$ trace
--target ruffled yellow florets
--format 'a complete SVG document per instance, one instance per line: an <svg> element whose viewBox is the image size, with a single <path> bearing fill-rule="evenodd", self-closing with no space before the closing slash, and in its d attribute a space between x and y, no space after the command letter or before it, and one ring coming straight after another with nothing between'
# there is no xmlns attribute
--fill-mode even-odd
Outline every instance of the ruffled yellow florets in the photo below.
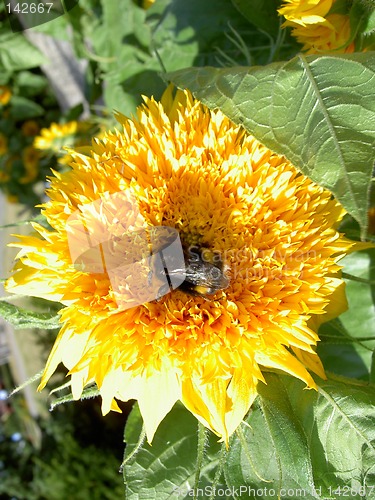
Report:
<svg viewBox="0 0 375 500"><path fill-rule="evenodd" d="M278 10L279 14L285 17L284 27L288 26L292 27L292 35L303 45L302 50L308 53L349 52L354 52L354 44L351 39L350 19L348 13L329 13L337 0L284 0L283 5Z"/></svg>
<svg viewBox="0 0 375 500"><path fill-rule="evenodd" d="M43 208L52 231L34 223L36 236L21 237L19 262L7 284L8 291L29 294L61 302L66 306L61 313L62 328L49 358L41 386L45 385L60 361L69 369L74 397L79 398L85 386L95 381L102 396L104 413L118 408L115 400L138 399L150 442L158 425L177 400L181 400L198 419L226 441L243 419L257 394L257 382L263 381L262 368L280 369L301 379L310 387L316 387L308 369L324 377L324 371L314 349L319 337L311 326L319 322L334 302L336 316L346 307L338 261L351 246L335 229L345 212L329 193L302 175L283 157L273 153L218 111L210 111L186 92L178 91L174 96L169 88L159 103L147 98L133 121L118 114L123 130L108 133L94 144L91 156L75 154L71 170L51 178L50 201ZM137 205L131 228L168 226L177 232L184 250L194 245L220 258L229 283L209 296L191 295L179 287L153 300L126 308L121 306L121 290L127 291L127 276L120 284L113 282L110 267L94 270L74 265L69 240L69 226L85 213L90 220L91 236L111 239L114 253L123 263L128 257L123 241L130 237L127 202L114 203L118 193L131 193ZM142 266L134 259L132 272L139 268L140 279L145 278Z"/></svg>

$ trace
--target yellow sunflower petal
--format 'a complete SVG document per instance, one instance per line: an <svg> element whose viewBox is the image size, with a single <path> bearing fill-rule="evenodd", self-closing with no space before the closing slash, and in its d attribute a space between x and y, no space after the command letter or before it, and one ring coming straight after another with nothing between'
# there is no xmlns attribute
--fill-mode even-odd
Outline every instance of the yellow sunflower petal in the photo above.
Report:
<svg viewBox="0 0 375 500"><path fill-rule="evenodd" d="M279 14L285 17L287 21L286 26L288 22L292 24L298 24L304 26L311 24L312 25L326 21L325 18L332 6L333 0L284 0L283 4L278 10Z"/></svg>
<svg viewBox="0 0 375 500"><path fill-rule="evenodd" d="M327 378L325 374L324 368L320 359L318 355L314 352L307 352L298 348L292 347L293 351L296 355L298 359L302 362L304 366L314 373L318 375L320 378L325 379Z"/></svg>
<svg viewBox="0 0 375 500"><path fill-rule="evenodd" d="M229 399L231 403L229 407L226 410L226 427L228 432L228 436L231 436L240 424L251 406L257 395L257 380L253 375L251 370L243 371L245 370L235 370L227 391Z"/></svg>
<svg viewBox="0 0 375 500"><path fill-rule="evenodd" d="M228 442L228 432L225 420L226 402L227 398L226 393L228 384L228 380L218 378L211 383L202 382L197 376L193 378L185 380L182 386L182 401L187 408L194 414L201 423L223 438L225 442Z"/></svg>
<svg viewBox="0 0 375 500"><path fill-rule="evenodd" d="M176 373L164 369L162 372L156 371L143 379L138 396L138 402L145 426L148 442L151 443L155 432L158 426L165 416L172 408L176 401L181 400L181 391L179 382Z"/></svg>

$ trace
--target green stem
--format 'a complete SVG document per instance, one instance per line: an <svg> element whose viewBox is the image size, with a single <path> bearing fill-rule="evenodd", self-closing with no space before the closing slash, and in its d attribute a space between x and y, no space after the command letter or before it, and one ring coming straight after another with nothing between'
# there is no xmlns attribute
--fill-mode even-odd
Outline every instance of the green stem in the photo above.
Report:
<svg viewBox="0 0 375 500"><path fill-rule="evenodd" d="M343 278L362 283L370 285L374 285L375 284L375 280L370 280L365 278L361 278L345 272L342 272L342 276Z"/></svg>
<svg viewBox="0 0 375 500"><path fill-rule="evenodd" d="M120 472L123 472L123 470L125 466L138 452L142 446L145 440L146 436L146 434L145 427L143 426L137 443L135 447L131 453L126 457L124 457L124 459L120 467ZM125 451L126 453L126 449L125 447ZM124 475L124 479L125 481L125 477Z"/></svg>
<svg viewBox="0 0 375 500"><path fill-rule="evenodd" d="M198 441L197 454L196 471L195 475L194 494L194 499L192 500L197 500L197 495L200 478L202 468L204 453L204 449L206 437L206 430L204 426L198 421Z"/></svg>
<svg viewBox="0 0 375 500"><path fill-rule="evenodd" d="M225 462L226 462L226 447L225 443L223 443L221 448L218 467L215 474L212 485L212 493L210 497L209 496L209 500L214 500L215 496L215 492L221 478Z"/></svg>

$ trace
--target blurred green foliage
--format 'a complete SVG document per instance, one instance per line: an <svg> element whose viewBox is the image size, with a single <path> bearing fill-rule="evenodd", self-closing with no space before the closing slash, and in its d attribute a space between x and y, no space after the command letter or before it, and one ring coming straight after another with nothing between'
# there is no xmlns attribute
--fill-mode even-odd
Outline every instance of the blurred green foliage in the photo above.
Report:
<svg viewBox="0 0 375 500"><path fill-rule="evenodd" d="M123 481L119 470L123 450L122 437L125 415L111 415L107 418L102 418L98 400L92 400L72 405L60 406L47 417L32 423L22 394L12 396L6 403L8 410L1 415L0 436L0 498L13 498L19 500L60 500L68 498L80 500L92 499L97 500L116 500L123 497ZM32 437L31 424L41 432L41 442L37 443ZM0 372L0 379L9 378L9 373L4 377L7 366L2 365Z"/></svg>

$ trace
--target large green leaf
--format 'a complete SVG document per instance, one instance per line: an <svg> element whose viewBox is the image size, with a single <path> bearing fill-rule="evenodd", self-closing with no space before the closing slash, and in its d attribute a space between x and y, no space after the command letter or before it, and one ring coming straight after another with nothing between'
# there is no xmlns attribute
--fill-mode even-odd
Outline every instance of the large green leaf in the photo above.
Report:
<svg viewBox="0 0 375 500"><path fill-rule="evenodd" d="M13 325L16 329L27 328L54 329L60 328L59 317L56 313L43 313L27 310L4 301L0 301L0 316Z"/></svg>
<svg viewBox="0 0 375 500"><path fill-rule="evenodd" d="M275 152L283 154L305 174L321 185L329 189L360 224L364 233L367 225L368 194L375 155L374 141L375 137L375 53L336 56L298 56L287 62L276 63L263 67L239 67L227 69L203 68L190 68L169 74L170 79L178 86L189 88L198 99L211 108L219 108L236 123L241 124L258 139Z"/></svg>
<svg viewBox="0 0 375 500"><path fill-rule="evenodd" d="M312 390L303 390L303 383L291 377L266 374L267 385L260 384L259 389L260 396L245 421L238 436L233 439L229 452L225 473L227 484L237 488L246 486L257 490L257 495L245 497L254 498L313 499L340 498L346 490L349 499L363 498L369 500L374 498L375 472L375 387L352 382L348 379L320 381L319 394ZM341 495L336 493L341 487Z"/></svg>
<svg viewBox="0 0 375 500"><path fill-rule="evenodd" d="M124 473L127 500L159 500L192 498L192 489L194 488L197 458L197 419L181 405L177 404L161 423L156 433L151 446L144 442L134 454L142 429L142 421L137 405L133 410L127 422L125 431L126 451ZM199 487L203 489L212 486L215 470L218 465L220 446L217 442L218 438L211 434L205 445L205 457L202 466Z"/></svg>
<svg viewBox="0 0 375 500"><path fill-rule="evenodd" d="M225 484L222 480L216 488L248 499L319 499L334 498L346 491L350 498L372 499L371 491L375 484L375 387L342 378L335 378L319 382L319 392L304 389L304 384L293 377L266 373L267 385L259 384L259 396L238 432L231 439L225 467ZM126 485L126 498L130 500L189 498L193 497L197 457L197 443L196 420L182 405L176 405L163 421L156 433L152 446L138 441L143 427L138 408L134 409L127 423L125 435L127 444L124 474ZM199 486L202 498L211 498L213 479L219 464L220 449L216 437L211 434L207 442Z"/></svg>

